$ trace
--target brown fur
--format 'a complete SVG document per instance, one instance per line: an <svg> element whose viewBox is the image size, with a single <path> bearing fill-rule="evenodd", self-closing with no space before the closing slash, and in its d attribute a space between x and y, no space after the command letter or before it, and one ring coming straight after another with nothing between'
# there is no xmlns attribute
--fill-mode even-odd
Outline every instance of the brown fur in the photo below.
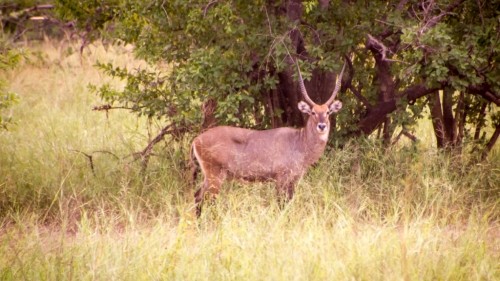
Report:
<svg viewBox="0 0 500 281"><path fill-rule="evenodd" d="M207 192L212 198L218 194L221 184L227 179L240 179L250 181L272 181L276 183L278 194L287 200L292 198L295 185L308 168L320 158L324 151L326 144L330 127L329 114L338 111L341 107L341 103L337 101L330 104L318 105L314 104L312 108L304 102L299 103L299 109L309 115L305 128L298 129L286 127L260 131L234 127L222 126L211 128L195 138L192 144L192 151L200 166L204 176L203 186L195 193L195 200L199 216L201 210L201 205ZM319 124L323 124L324 129L320 131Z"/></svg>

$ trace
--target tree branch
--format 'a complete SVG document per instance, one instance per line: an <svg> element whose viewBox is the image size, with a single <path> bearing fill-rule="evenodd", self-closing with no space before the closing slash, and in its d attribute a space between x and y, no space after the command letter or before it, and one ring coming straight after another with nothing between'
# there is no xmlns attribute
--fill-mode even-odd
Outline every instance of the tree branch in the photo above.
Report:
<svg viewBox="0 0 500 281"><path fill-rule="evenodd" d="M500 95L493 90L490 83L487 82L486 77L483 76L484 82L479 84L469 85L467 88L468 92L472 94L478 95L482 97L486 100L493 103L498 106L500 106ZM467 76L461 73L453 64L447 63L446 66L450 71L453 74L457 76L461 79L468 80Z"/></svg>
<svg viewBox="0 0 500 281"><path fill-rule="evenodd" d="M91 170L94 177L96 176L95 169L94 161L93 156L94 153L103 153L112 155L115 158L119 160L120 159L118 156L111 152L103 150L94 151L89 154L81 151L80 150L70 149L70 151L78 153L85 156L88 159Z"/></svg>
<svg viewBox="0 0 500 281"><path fill-rule="evenodd" d="M406 88L404 91L397 95L398 98L406 98L409 102L413 102L420 98L432 93L440 89L442 87L429 88L423 83L415 85Z"/></svg>
<svg viewBox="0 0 500 281"><path fill-rule="evenodd" d="M391 52L384 44L375 38L370 34L367 34L368 40L367 38L366 47L369 49L373 51L375 51L381 55L381 59L382 61L386 61L387 59L387 53L390 52Z"/></svg>
<svg viewBox="0 0 500 281"><path fill-rule="evenodd" d="M173 137L178 136L183 133L187 131L188 127L183 127L179 128L174 126L175 125L168 125L163 128L155 138L149 142L147 146L141 151L133 154L134 158L134 161L140 159L142 160L143 171L146 169L150 158L153 147L159 142L164 139L165 135L169 134L175 136Z"/></svg>
<svg viewBox="0 0 500 281"><path fill-rule="evenodd" d="M497 141L500 134L500 123L496 125L496 128L492 136L491 137L482 153L481 159L484 160L485 160L487 156Z"/></svg>
<svg viewBox="0 0 500 281"><path fill-rule="evenodd" d="M381 61L393 62L397 62L406 64L410 63L399 60L391 59L387 58L387 53L393 53L392 51L379 40L369 34L367 34L368 39L367 40L366 47L371 50L373 51L377 51L381 56Z"/></svg>
<svg viewBox="0 0 500 281"><path fill-rule="evenodd" d="M88 154L78 150L73 150L73 149L69 151L72 151L78 153L85 156L89 160L89 164L93 175L95 177L96 175L94 167L93 156L90 154Z"/></svg>
<svg viewBox="0 0 500 281"><path fill-rule="evenodd" d="M500 106L500 97L499 97L492 92L489 91L489 85L483 84L475 86L469 86L468 89L470 93L475 94L480 96L486 100L493 103L497 106Z"/></svg>
<svg viewBox="0 0 500 281"><path fill-rule="evenodd" d="M464 2L464 0L459 0L450 4L439 14L430 18L430 19L424 21L423 25L418 32L421 35L431 28L435 26L443 17L449 14L458 6ZM430 1L426 8L425 4L422 6L424 11L424 18L427 18L431 16L429 15L432 11L435 4L435 2L434 1Z"/></svg>
<svg viewBox="0 0 500 281"><path fill-rule="evenodd" d="M368 110L366 115L359 121L358 126L358 131L354 132L356 134L362 133L366 135L370 134L384 121L387 114L391 113L397 109L397 100L404 98L408 99L408 103L414 102L418 99L439 90L439 88L428 88L422 83L407 88L402 92L392 99L388 101L381 101L370 110Z"/></svg>
<svg viewBox="0 0 500 281"><path fill-rule="evenodd" d="M219 0L214 0L210 2L204 7L203 12L203 16L205 17L209 8L213 5L217 3L218 1Z"/></svg>
<svg viewBox="0 0 500 281"><path fill-rule="evenodd" d="M347 63L349 71L348 74L349 74L344 81L346 81L345 84L345 88L351 90L351 91L355 96L367 109L371 109L372 106L366 97L363 96L360 91L353 86L352 83L353 77L354 79L355 71L353 65L352 60L349 56L345 55L344 58Z"/></svg>
<svg viewBox="0 0 500 281"><path fill-rule="evenodd" d="M405 129L403 128L396 138L394 140L392 143L393 146L395 144L400 140L401 136L406 136L408 138L413 142L417 142L418 141L417 137L412 134Z"/></svg>

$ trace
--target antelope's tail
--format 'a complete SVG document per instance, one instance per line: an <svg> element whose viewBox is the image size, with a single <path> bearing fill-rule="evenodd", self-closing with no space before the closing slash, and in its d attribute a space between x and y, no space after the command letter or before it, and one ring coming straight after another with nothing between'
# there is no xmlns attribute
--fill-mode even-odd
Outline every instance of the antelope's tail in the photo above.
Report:
<svg viewBox="0 0 500 281"><path fill-rule="evenodd" d="M196 157L194 151L194 144L193 142L190 148L189 164L190 168L190 178L189 178L191 186L194 186L196 183L196 181L198 174L200 168L199 165L195 159Z"/></svg>

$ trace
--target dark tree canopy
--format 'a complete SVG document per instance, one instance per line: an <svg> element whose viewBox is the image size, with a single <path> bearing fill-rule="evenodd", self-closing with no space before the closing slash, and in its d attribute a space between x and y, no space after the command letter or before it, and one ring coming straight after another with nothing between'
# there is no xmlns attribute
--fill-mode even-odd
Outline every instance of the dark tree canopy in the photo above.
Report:
<svg viewBox="0 0 500 281"><path fill-rule="evenodd" d="M416 121L430 113L439 147L459 146L466 140L482 141L489 150L499 134L500 74L498 68L500 41L499 1L430 0L372 1L241 1L174 1L110 0L85 1L57 0L58 10L65 19L75 19L88 40L102 36L124 43L134 44L137 57L146 59L151 65L151 69L127 70L104 63L99 66L109 74L127 80L126 89L118 90L106 86L96 90L112 106L125 106L140 114L166 119L169 125L195 130L218 123L260 128L303 125L303 117L296 106L301 97L297 84L295 62L299 64L306 81L306 86L313 100L324 103L333 89L336 75L345 61L348 65L339 96L345 106L334 122L338 140L377 133L386 145L402 134L408 134Z"/></svg>

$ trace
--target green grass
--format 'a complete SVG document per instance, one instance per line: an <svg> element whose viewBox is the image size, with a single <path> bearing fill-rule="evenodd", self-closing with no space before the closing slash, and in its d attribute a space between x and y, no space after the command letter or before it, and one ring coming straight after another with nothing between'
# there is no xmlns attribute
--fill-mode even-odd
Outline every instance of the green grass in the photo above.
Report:
<svg viewBox="0 0 500 281"><path fill-rule="evenodd" d="M25 64L7 76L12 90L20 94L21 102L14 109L15 126L8 132L0 132L0 280L348 280L500 280L500 230L499 217L500 155L496 149L486 163L465 166L467 156L443 155L433 149L429 125L424 122L420 129L426 137L416 146L402 145L383 152L369 141L347 145L344 149L331 152L300 181L295 198L283 209L279 209L272 184L227 183L217 201L205 208L201 219L194 219L193 190L185 180L182 159L187 158L187 145L159 144L145 174L141 172L141 165L128 156L142 149L162 126L117 110L106 113L91 111L101 101L87 90L88 83L102 83L108 79L92 68L97 59L131 67L144 65L133 59L129 49L91 45L83 55L67 53L67 47L47 42L35 48L44 59ZM95 175L90 168L88 158L83 153L93 156Z"/></svg>

